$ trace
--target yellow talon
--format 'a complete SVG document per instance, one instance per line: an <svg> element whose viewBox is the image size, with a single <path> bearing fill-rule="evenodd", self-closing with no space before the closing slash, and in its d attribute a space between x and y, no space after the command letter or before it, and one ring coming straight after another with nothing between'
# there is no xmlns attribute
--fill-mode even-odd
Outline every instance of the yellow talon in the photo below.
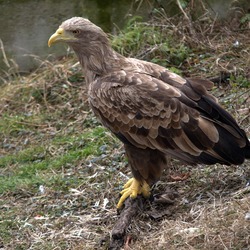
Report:
<svg viewBox="0 0 250 250"><path fill-rule="evenodd" d="M146 198L148 198L150 195L150 186L145 182L147 181L140 182L134 178L132 178L128 180L128 182L124 185L124 189L119 193L122 195L117 205L118 210L120 208L121 208L124 202L129 196L134 199L135 197L136 199L137 195L141 194Z"/></svg>

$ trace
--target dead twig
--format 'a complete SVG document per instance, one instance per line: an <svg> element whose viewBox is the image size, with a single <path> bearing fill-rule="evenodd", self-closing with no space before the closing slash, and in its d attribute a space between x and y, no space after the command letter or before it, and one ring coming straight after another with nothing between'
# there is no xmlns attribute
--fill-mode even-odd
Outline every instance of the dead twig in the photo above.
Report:
<svg viewBox="0 0 250 250"><path fill-rule="evenodd" d="M194 40L197 40L197 37L196 32L193 26L192 20L189 17L187 13L186 13L181 5L180 1L178 0L176 1L179 8L183 14L188 23L188 25L190 33Z"/></svg>
<svg viewBox="0 0 250 250"><path fill-rule="evenodd" d="M3 60L5 64L9 69L10 67L10 65L6 55L3 43L1 39L0 40L0 51L2 52Z"/></svg>
<svg viewBox="0 0 250 250"><path fill-rule="evenodd" d="M138 198L134 199L127 199L125 202L125 206L123 210L121 211L120 216L118 220L115 224L112 230L111 235L111 239L110 244L108 249L111 250L119 250L124 244L127 230L132 220L142 208L143 199L140 195Z"/></svg>

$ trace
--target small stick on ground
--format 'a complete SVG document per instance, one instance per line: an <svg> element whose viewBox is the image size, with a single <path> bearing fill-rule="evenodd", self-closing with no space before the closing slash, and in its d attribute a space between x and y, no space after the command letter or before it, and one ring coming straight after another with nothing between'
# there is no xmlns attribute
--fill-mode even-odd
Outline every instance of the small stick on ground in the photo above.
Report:
<svg viewBox="0 0 250 250"><path fill-rule="evenodd" d="M195 30L193 26L192 20L190 19L188 15L184 10L182 7L181 2L180 4L180 0L177 0L177 4L179 8L183 14L188 23L189 30L192 37L196 42L197 40L197 35Z"/></svg>
<svg viewBox="0 0 250 250"><path fill-rule="evenodd" d="M112 230L110 244L108 249L111 250L118 250L124 245L127 229L129 226L133 217L135 217L137 214L142 208L143 198L139 196L135 199L126 199L125 204L125 206L121 212L118 220L115 224Z"/></svg>

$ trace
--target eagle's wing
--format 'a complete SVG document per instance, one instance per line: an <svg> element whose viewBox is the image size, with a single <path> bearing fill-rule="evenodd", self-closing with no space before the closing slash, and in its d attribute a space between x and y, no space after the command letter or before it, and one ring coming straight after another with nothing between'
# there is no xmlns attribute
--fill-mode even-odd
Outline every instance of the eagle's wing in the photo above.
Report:
<svg viewBox="0 0 250 250"><path fill-rule="evenodd" d="M104 77L98 78L95 82L91 84L89 91L89 97L90 103L95 113L100 119L104 125L110 129L117 137L125 143L143 149L147 148L156 149L189 163L199 163L213 164L217 162L228 164L237 164L243 161L244 157L240 149L245 146L246 142L244 135L232 117L217 104L214 97L210 96L206 90L212 87L210 81L191 79L187 80L168 71L146 73L142 71L137 72L121 70L109 74Z"/></svg>

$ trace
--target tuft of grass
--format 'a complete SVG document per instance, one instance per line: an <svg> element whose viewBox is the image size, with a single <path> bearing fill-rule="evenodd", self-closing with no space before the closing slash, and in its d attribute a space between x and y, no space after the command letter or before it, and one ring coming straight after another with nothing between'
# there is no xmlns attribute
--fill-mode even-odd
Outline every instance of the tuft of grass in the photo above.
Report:
<svg viewBox="0 0 250 250"><path fill-rule="evenodd" d="M123 31L116 36L112 38L112 44L115 50L122 54L126 56L130 56L132 55L138 58L154 62L163 66L178 66L183 63L188 56L191 51L187 46L182 43L176 42L172 37L172 32L169 32L167 26L161 26L153 23L151 24L142 22L140 17L136 16L129 20Z"/></svg>
<svg viewBox="0 0 250 250"><path fill-rule="evenodd" d="M50 141L50 145L40 145L29 147L14 154L4 156L0 158L0 171L4 172L0 176L1 185L0 188L0 195L4 193L17 190L22 188L27 189L37 188L39 185L52 186L54 181L58 182L58 178L61 178L61 173L59 177L52 173L54 173L63 168L66 168L77 165L89 156L94 157L99 157L102 153L102 149L112 137L107 132L105 128L98 126L91 130L84 132L79 137L71 136L56 136ZM102 138L97 142L94 138ZM47 178L50 173L52 178ZM7 175L6 173L6 169L8 169ZM79 182L75 182L75 184Z"/></svg>

